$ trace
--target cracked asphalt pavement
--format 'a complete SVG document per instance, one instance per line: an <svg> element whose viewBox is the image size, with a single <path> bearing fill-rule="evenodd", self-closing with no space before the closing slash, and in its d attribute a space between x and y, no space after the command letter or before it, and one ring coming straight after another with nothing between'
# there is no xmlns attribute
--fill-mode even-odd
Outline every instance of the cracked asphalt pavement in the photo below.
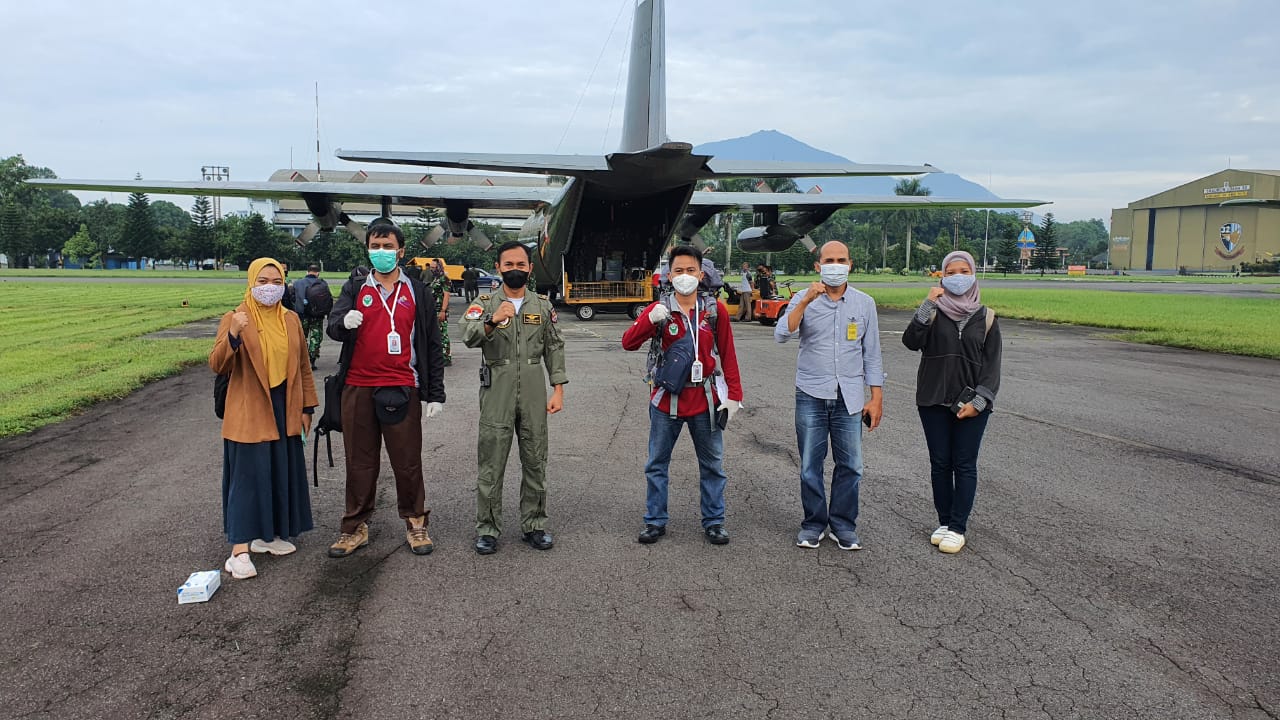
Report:
<svg viewBox="0 0 1280 720"><path fill-rule="evenodd" d="M1280 509L1280 363L1117 342L1096 330L1004 320L1004 386L981 453L979 492L965 550L952 557L935 551L926 451L912 399L917 360L898 341L908 313L881 315L887 380L885 424L866 438L858 552L793 547L800 514L792 396L796 345L775 345L768 327L735 324L747 405L726 433L729 546L709 546L698 529L696 463L686 434L674 454L670 533L654 546L640 545L647 425L642 352L622 352L623 315L564 321L570 379L564 413L551 419L549 510L557 547L546 553L527 548L510 529L493 557L473 554L477 352L455 343L444 417L423 422L435 554L420 558L408 552L385 465L370 545L344 560L327 559L343 503L341 438L312 495L316 526L292 557L257 557L258 578L224 583L209 603L177 606L175 590L191 571L219 568L228 551L220 532L220 443L208 369L200 367L26 436L0 441L0 502L13 523L0 547L0 718L930 718L1276 718L1280 711L1280 589L1274 556ZM506 528L518 528L515 448L507 477ZM319 376L332 369L338 346L325 343Z"/></svg>

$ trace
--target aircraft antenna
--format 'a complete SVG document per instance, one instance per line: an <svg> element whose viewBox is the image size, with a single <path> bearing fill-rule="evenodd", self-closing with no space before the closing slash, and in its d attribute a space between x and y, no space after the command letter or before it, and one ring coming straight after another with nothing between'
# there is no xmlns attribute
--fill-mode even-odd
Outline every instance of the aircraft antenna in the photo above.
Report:
<svg viewBox="0 0 1280 720"><path fill-rule="evenodd" d="M559 151L569 131L596 71L612 37L623 11L628 3L634 0L623 0L610 31L590 72L564 130L555 151Z"/></svg>
<svg viewBox="0 0 1280 720"><path fill-rule="evenodd" d="M316 153L317 170L316 181L318 182L322 181L321 172L320 128L320 115L318 91L318 80L315 83L315 99Z"/></svg>

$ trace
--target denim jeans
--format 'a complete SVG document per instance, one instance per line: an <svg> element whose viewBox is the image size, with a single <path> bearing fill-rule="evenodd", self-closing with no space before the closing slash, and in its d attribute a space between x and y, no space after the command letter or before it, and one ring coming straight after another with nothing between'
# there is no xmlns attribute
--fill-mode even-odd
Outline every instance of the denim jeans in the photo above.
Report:
<svg viewBox="0 0 1280 720"><path fill-rule="evenodd" d="M933 496L939 524L947 526L949 530L962 534L966 532L968 519L974 503L977 483L977 457L990 412L983 412L975 417L958 420L946 405L918 407L929 453Z"/></svg>
<svg viewBox="0 0 1280 720"><path fill-rule="evenodd" d="M858 511L859 489L863 468L861 453L862 427L861 413L849 414L842 397L830 400L816 398L796 388L795 422L800 459L801 497L804 513L801 529L822 532L829 527L837 534L855 532ZM829 507L824 490L824 467L830 441L835 466L831 483L831 495Z"/></svg>
<svg viewBox="0 0 1280 720"><path fill-rule="evenodd" d="M723 469L723 433L714 425L706 412L690 417L671 418L651 404L649 408L650 416L649 455L645 470L647 482L645 524L665 526L670 518L667 510L670 460L671 454L682 427L687 424L699 464L702 524L704 528L723 523L725 510L724 493L727 479Z"/></svg>

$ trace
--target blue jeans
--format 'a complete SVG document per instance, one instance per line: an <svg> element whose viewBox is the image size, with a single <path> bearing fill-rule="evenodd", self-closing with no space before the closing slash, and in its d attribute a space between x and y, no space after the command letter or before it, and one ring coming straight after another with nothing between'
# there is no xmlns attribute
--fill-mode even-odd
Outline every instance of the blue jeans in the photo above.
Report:
<svg viewBox="0 0 1280 720"><path fill-rule="evenodd" d="M800 459L801 497L804 513L801 529L820 532L830 527L836 534L855 532L858 509L859 489L863 468L861 455L862 421L861 412L849 413L841 396L831 400L815 398L796 388L795 422ZM835 465L831 483L831 497L829 507L824 490L824 469L829 439Z"/></svg>
<svg viewBox="0 0 1280 720"><path fill-rule="evenodd" d="M667 507L670 457L682 426L687 425L699 464L702 526L706 528L723 523L725 510L724 493L727 479L723 469L723 432L712 423L708 413L704 412L692 417L671 418L650 403L649 455L645 470L647 482L645 524L665 527L669 519Z"/></svg>
<svg viewBox="0 0 1280 720"><path fill-rule="evenodd" d="M918 407L928 447L934 503L939 523L954 532L964 534L976 494L977 476L977 459L981 442L990 414L984 411L977 416L960 420L945 405Z"/></svg>

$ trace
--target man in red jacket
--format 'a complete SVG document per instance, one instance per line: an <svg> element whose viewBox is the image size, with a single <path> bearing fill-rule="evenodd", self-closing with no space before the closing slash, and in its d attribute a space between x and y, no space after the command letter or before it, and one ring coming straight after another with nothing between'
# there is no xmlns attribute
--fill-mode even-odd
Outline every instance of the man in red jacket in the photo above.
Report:
<svg viewBox="0 0 1280 720"><path fill-rule="evenodd" d="M700 468L702 530L710 543L721 545L729 542L729 535L724 526L724 491L727 479L723 470L723 427L741 407L743 395L727 308L712 296L699 295L698 286L702 276L702 253L690 245L679 245L671 251L668 278L676 293L649 305L621 337L624 350L635 351L657 336L664 352L688 336L692 340L693 360L679 392L668 392L655 382L650 403L649 455L645 470L647 482L645 526L637 540L649 545L665 535L670 457L683 424L688 426Z"/></svg>

